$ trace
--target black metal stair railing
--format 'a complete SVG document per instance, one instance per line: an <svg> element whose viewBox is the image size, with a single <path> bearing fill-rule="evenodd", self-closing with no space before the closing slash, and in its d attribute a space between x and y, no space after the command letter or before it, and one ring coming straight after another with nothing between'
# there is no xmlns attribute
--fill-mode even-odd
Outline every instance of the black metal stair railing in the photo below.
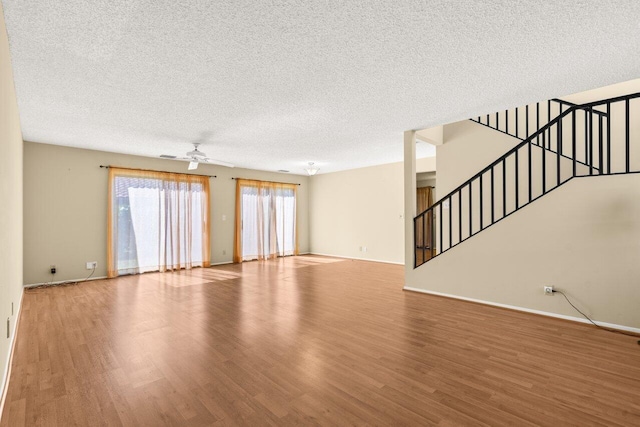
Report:
<svg viewBox="0 0 640 427"><path fill-rule="evenodd" d="M568 105L555 117L510 150L414 218L414 268L419 266L451 249L562 185L575 177L610 175L640 171L640 151L631 153L631 142L640 139L640 123L631 121L631 110L640 106L640 93L636 93L579 105Z"/></svg>
<svg viewBox="0 0 640 427"><path fill-rule="evenodd" d="M538 131L541 125L546 124L559 115L567 108L575 106L580 108L580 106L568 101L555 98L542 103L540 102L509 110L508 109L503 112L499 111L493 114L489 114L469 119L472 121L521 140L528 138L532 134ZM606 116L606 112L602 112L595 109L591 112L596 115ZM534 142L539 145L539 138Z"/></svg>
<svg viewBox="0 0 640 427"><path fill-rule="evenodd" d="M517 107L514 109L487 115L485 120L484 116L468 119L491 129L518 139L521 141L540 130L541 121L543 126L562 113L566 108L575 107L593 115L596 121L602 115L606 121L607 113L593 109L589 110L571 102L555 98L542 103L538 102L524 107ZM542 140L539 134L531 143L555 153L550 145L541 145ZM587 166L593 166L583 162L578 159L578 163ZM564 157L568 156L560 154ZM584 119L585 124L587 119Z"/></svg>

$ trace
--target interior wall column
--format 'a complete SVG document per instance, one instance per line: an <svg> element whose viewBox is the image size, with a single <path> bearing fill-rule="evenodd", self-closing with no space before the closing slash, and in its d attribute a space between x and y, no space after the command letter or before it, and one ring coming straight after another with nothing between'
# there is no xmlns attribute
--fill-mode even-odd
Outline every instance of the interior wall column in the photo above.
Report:
<svg viewBox="0 0 640 427"><path fill-rule="evenodd" d="M404 208L405 230L405 285L409 286L409 282L414 265L414 252L413 219L416 214L416 207L417 201L416 190L417 186L416 177L416 131L406 131L404 134Z"/></svg>

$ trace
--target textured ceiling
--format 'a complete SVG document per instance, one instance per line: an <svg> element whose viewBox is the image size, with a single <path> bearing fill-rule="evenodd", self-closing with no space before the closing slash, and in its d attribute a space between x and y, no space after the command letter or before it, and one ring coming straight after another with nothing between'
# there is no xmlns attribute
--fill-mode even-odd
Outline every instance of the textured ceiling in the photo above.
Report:
<svg viewBox="0 0 640 427"><path fill-rule="evenodd" d="M203 140L202 150L211 157L254 169L273 170L286 169L299 174L310 160L320 166L321 173L402 160L402 131L426 127L638 77L640 66L640 2L634 1L330 1L286 1L66 0L3 0L24 138L31 141L149 156L164 154L182 155L191 148L189 141Z"/></svg>

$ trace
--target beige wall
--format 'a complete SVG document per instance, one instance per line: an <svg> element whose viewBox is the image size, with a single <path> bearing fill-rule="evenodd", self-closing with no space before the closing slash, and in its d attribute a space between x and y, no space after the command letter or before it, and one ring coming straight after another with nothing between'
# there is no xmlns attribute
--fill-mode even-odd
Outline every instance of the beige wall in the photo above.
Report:
<svg viewBox="0 0 640 427"><path fill-rule="evenodd" d="M436 172L436 159L435 155L434 157L428 157L416 159L416 173L432 172Z"/></svg>
<svg viewBox="0 0 640 427"><path fill-rule="evenodd" d="M595 320L640 329L640 311L636 308L640 297L640 288L637 283L640 271L640 177L636 174L587 178L577 178L533 203L517 213L406 275L406 286L469 298L569 316L580 317L560 295L544 296L542 289L544 285L551 285L567 293L577 306Z"/></svg>
<svg viewBox="0 0 640 427"><path fill-rule="evenodd" d="M313 253L397 263L403 263L404 258L403 181L403 163L394 163L313 176L310 184L312 193L310 216L311 253ZM367 247L367 252L362 251L361 247Z"/></svg>
<svg viewBox="0 0 640 427"><path fill-rule="evenodd" d="M640 79L637 79L615 84L587 91L560 97L561 99L572 102L577 104L581 104L615 97L640 92ZM606 109L599 107L600 110L604 111Z"/></svg>
<svg viewBox="0 0 640 427"><path fill-rule="evenodd" d="M436 179L434 178L430 179L421 180L417 181L417 188L430 187L436 187Z"/></svg>
<svg viewBox="0 0 640 427"><path fill-rule="evenodd" d="M32 284L50 281L49 266L54 263L58 269L54 281L84 278L90 272L85 269L86 261L98 261L98 267L95 276L106 276L107 169L101 169L98 165L109 165L176 172L186 172L187 162L150 158L25 142L24 183L24 284ZM228 262L232 261L235 205L235 182L232 177L300 183L298 194L298 228L300 252L309 252L309 177L209 165L200 165L198 173L218 176L210 180L212 197L211 203L212 221L211 263Z"/></svg>
<svg viewBox="0 0 640 427"><path fill-rule="evenodd" d="M4 387L11 340L6 337L6 320L10 320L11 336L15 333L16 317L22 294L22 269L23 255L22 248L23 240L22 229L23 225L22 214L23 210L22 195L23 149L21 132L7 37L2 8L0 3L0 168L0 198L2 207L0 211L0 322L1 326L0 341L0 388ZM12 314L12 303L15 309Z"/></svg>
<svg viewBox="0 0 640 427"><path fill-rule="evenodd" d="M468 120L446 125L444 131L446 143L436 148L438 163L437 190L437 199L441 198L457 187L519 143L517 139Z"/></svg>
<svg viewBox="0 0 640 427"><path fill-rule="evenodd" d="M311 178L310 240L312 253L396 263L404 263L404 220L403 163L388 164L318 175ZM416 172L429 172L436 170L436 157L416 159ZM366 252L360 249L367 247Z"/></svg>
<svg viewBox="0 0 640 427"><path fill-rule="evenodd" d="M575 179L439 257L414 270L412 266L413 251L408 251L405 279L407 287L578 318L580 314L574 311L561 296L546 297L541 290L544 285L552 285L566 292L583 311L600 321L640 329L640 313L635 306L640 297L640 292L635 279L640 276L640 209L640 177L635 175ZM445 144L438 147L438 197L445 195L511 148L515 142L512 138L468 121L445 126ZM411 238L413 232L407 231L407 238Z"/></svg>
<svg viewBox="0 0 640 427"><path fill-rule="evenodd" d="M468 120L444 126L448 138L445 145L437 147L439 162L442 172L438 178L437 199L445 197L464 182L520 143L517 139L473 122ZM437 250L445 250L459 242L459 231L462 224L462 239L469 237L469 187L465 186L462 190L447 198L442 210L443 218L442 223L443 235L441 248L439 233L435 236ZM506 208L507 215L516 209L515 178L515 154L506 158L506 197L503 201L503 162L498 163L494 168L494 207L493 214L496 221L503 217ZM532 165L531 186L533 200L542 194L542 156L544 152L546 164L546 190L548 191L557 186L557 156L553 152L537 146L531 146ZM518 206L522 206L529 202L528 146L524 146L518 150ZM487 227L491 222L491 173L486 171L483 175L482 192L483 209L482 228ZM479 211L480 199L480 179L475 179L472 186L472 232L476 234L481 228ZM562 183L572 176L572 160L560 156L560 179ZM587 174L589 169L585 165L576 164L577 174ZM436 209L436 230L440 227L439 209ZM449 240L449 221L452 225L451 244ZM463 202L460 210L460 198Z"/></svg>

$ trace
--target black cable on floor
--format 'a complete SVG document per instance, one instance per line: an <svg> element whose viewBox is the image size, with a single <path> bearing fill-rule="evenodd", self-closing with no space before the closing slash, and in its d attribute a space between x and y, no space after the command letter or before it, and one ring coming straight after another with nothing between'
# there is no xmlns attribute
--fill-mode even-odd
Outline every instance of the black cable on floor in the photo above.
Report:
<svg viewBox="0 0 640 427"><path fill-rule="evenodd" d="M638 338L638 334L630 333L625 331L609 328L604 327L599 325L590 318L575 306L569 299L566 294L560 291L554 289L552 292L561 294L571 306L592 324L599 328L607 331ZM640 339L638 343L640 346Z"/></svg>
<svg viewBox="0 0 640 427"><path fill-rule="evenodd" d="M53 273L52 276L52 281L48 283L43 284L26 288L25 291L29 292L30 291L34 291L39 289L43 289L56 286L69 286L74 285L88 281L92 277L95 272L96 268L93 268L90 274L86 278L82 280L72 281L67 281L55 284L53 282Z"/></svg>

